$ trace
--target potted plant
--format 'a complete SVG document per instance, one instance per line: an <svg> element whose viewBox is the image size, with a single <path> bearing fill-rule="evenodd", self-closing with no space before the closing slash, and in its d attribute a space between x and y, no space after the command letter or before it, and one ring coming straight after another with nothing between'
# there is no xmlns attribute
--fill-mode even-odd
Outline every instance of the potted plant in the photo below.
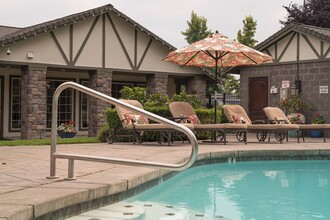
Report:
<svg viewBox="0 0 330 220"><path fill-rule="evenodd" d="M322 115L318 113L314 116L316 117L312 120L312 124L323 124L325 123L325 119L323 115L322 117ZM322 137L322 131L318 130L311 130L310 132L310 136L313 137Z"/></svg>
<svg viewBox="0 0 330 220"><path fill-rule="evenodd" d="M292 117L288 117L288 121L289 120L291 124L303 124L303 120L302 119L301 114L297 114L295 115L290 116ZM289 138L290 137L297 137L297 132L295 131L288 131ZM299 131L299 137L302 136L302 131Z"/></svg>
<svg viewBox="0 0 330 220"><path fill-rule="evenodd" d="M286 113L289 120L291 119L289 118L296 117L299 113L299 117L302 123L305 123L306 121L305 117L302 113L302 111L307 109L310 108L310 104L309 103L302 100L299 96L300 95L293 95L290 97L285 99L281 99L279 104L281 109Z"/></svg>
<svg viewBox="0 0 330 220"><path fill-rule="evenodd" d="M60 137L63 138L73 138L76 134L77 133L74 125L75 123L72 121L67 122L69 123L61 123L61 125L57 128L57 132Z"/></svg>

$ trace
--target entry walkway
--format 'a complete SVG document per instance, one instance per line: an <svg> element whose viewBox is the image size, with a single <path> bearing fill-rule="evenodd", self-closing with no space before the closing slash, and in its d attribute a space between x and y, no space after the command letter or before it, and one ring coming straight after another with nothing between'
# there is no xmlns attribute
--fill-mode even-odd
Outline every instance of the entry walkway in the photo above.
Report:
<svg viewBox="0 0 330 220"><path fill-rule="evenodd" d="M21 146L19 147L0 147L0 220L54 219L61 218L69 213L78 213L91 207L97 208L112 201L119 201L127 194L132 193L132 189L145 183L154 184L157 179L170 171L140 167L80 161L75 161L75 175L78 180L66 181L68 161L57 159L57 174L60 179L46 179L49 173L50 146ZM330 143L323 143L322 138L316 139L307 138L306 142L298 144L294 138L281 144L276 141L268 143L239 143L232 138L227 145L217 144L208 144L200 143L198 160L210 158L222 158L226 161L230 158L261 157L267 158L278 157L282 158L301 157L325 157L330 158ZM161 145L154 143L145 143L141 145L134 145L130 143L109 145L105 143L93 144L58 145L58 151L107 157L115 157L172 163L178 163L189 156L191 149L190 145L177 142L173 146ZM249 140L255 140L252 136Z"/></svg>

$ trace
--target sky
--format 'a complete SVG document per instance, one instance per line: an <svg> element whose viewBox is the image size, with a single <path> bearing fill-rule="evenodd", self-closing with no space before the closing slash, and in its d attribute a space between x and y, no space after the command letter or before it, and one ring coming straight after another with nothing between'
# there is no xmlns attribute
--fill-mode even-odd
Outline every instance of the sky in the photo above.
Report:
<svg viewBox="0 0 330 220"><path fill-rule="evenodd" d="M0 25L6 26L23 27L30 26L62 17L94 8L108 4L112 4L115 8L123 13L172 45L178 48L188 45L181 32L188 28L187 21L190 21L192 11L207 19L207 27L213 31L217 30L224 35L232 39L236 39L238 30L243 28L243 21L246 16L251 15L257 22L257 28L255 38L259 43L266 39L282 28L278 20L285 20L287 13L283 7L295 3L302 5L304 0L165 0L63 0L1 0L2 9L0 15Z"/></svg>

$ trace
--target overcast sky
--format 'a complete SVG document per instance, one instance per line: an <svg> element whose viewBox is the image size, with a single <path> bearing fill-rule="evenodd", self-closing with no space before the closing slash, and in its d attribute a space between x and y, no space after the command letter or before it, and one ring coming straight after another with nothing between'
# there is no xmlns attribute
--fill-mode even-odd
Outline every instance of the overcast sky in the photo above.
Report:
<svg viewBox="0 0 330 220"><path fill-rule="evenodd" d="M232 39L236 38L238 30L242 29L244 16L251 15L257 22L257 29L255 39L261 42L283 27L279 24L279 20L285 19L287 12L282 6L288 6L292 3L297 3L302 6L303 0L165 0L62 0L1 0L2 9L0 15L0 25L20 27L25 27L62 17L108 4L112 4L116 9L122 12L172 45L179 48L187 44L181 32L188 28L187 21L190 20L192 10L199 16L204 16L207 20L207 27L213 31L217 30Z"/></svg>

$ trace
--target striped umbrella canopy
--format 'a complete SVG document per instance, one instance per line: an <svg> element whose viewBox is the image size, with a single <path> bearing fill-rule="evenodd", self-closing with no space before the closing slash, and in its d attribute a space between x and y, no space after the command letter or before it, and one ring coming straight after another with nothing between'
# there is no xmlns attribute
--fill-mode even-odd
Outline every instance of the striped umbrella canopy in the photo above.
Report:
<svg viewBox="0 0 330 220"><path fill-rule="evenodd" d="M216 93L217 83L218 67L229 67L244 66L261 64L262 63L273 60L273 58L268 55L230 39L216 31L216 33L201 40L177 50L173 51L166 56L163 60L176 63L182 66L189 66L210 67L215 68L215 81L214 90ZM214 123L216 123L216 98L214 104L215 111L214 112Z"/></svg>

